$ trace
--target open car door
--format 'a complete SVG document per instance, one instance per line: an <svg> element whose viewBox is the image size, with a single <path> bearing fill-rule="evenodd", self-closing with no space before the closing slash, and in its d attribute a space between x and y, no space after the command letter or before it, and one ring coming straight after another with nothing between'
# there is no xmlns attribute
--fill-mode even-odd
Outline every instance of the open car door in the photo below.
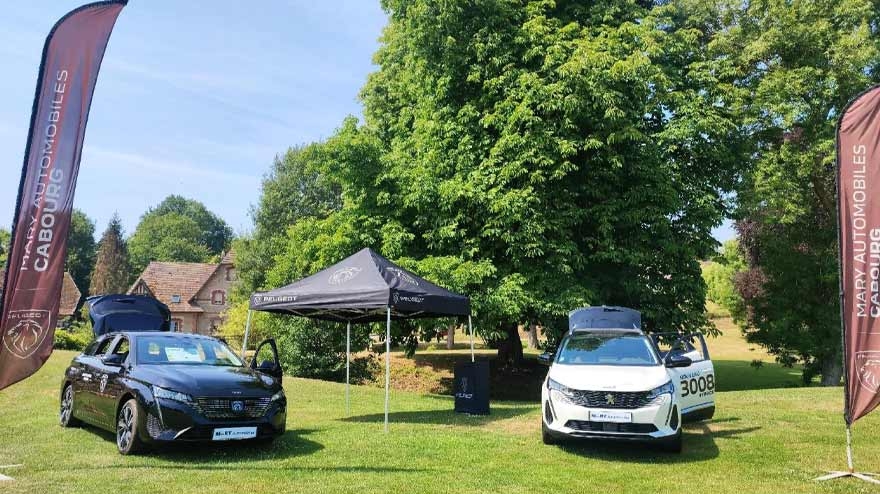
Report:
<svg viewBox="0 0 880 494"><path fill-rule="evenodd" d="M710 419L714 415L715 407L715 372L703 333L675 334L665 334L661 333L651 335L664 363L671 357L681 356L689 358L692 362L689 366L669 369L674 378L681 399L682 415L683 421L694 421Z"/></svg>
<svg viewBox="0 0 880 494"><path fill-rule="evenodd" d="M276 378L281 380L283 375L283 369L280 363L278 355L277 346L275 340L270 338L263 341L258 345L250 363L250 367L256 371Z"/></svg>

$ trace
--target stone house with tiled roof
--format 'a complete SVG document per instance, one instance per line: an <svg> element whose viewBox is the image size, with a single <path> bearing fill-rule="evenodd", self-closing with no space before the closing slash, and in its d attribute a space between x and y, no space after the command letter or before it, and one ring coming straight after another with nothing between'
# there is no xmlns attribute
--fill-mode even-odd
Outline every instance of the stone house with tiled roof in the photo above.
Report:
<svg viewBox="0 0 880 494"><path fill-rule="evenodd" d="M170 310L173 329L177 331L210 335L222 324L232 284L236 278L234 262L235 257L233 252L224 255L219 264L203 263L164 262L153 261L149 264L131 287L128 293L151 296L166 304Z"/></svg>
<svg viewBox="0 0 880 494"><path fill-rule="evenodd" d="M78 312L82 298L82 294L76 284L69 272L65 272L63 278L61 297L59 308L58 321L71 317ZM5 282L5 270L0 269L0 296L2 296L3 290L3 285Z"/></svg>

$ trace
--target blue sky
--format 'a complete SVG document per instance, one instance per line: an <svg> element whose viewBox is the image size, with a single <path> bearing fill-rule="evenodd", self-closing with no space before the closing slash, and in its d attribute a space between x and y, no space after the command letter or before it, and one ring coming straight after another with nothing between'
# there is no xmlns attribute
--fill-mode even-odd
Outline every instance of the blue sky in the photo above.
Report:
<svg viewBox="0 0 880 494"><path fill-rule="evenodd" d="M113 212L118 212L129 235L143 212L171 193L197 199L225 219L237 233L252 228L248 208L258 200L261 177L268 171L274 156L291 146L328 137L347 115L361 115L361 106L357 96L369 72L386 18L377 1L361 0L244 2L220 0L200 9L195 3L176 0L132 0L120 15L107 50L94 97L85 142L74 205L96 221L99 236ZM0 225L8 228L11 223L40 56L45 37L56 20L85 0L61 0L49 2L13 2L5 6L0 23L0 143ZM715 235L721 240L733 236L728 226L720 228Z"/></svg>
<svg viewBox="0 0 880 494"><path fill-rule="evenodd" d="M294 145L328 137L348 114L360 115L361 107L357 95L368 73L374 70L372 59L386 18L377 2L358 0L263 2L215 1L202 10L192 2L164 0L132 0L119 17L106 52L89 119L74 205L96 220L99 235L114 211L118 211L129 234L134 229L141 214L169 194L180 194L203 202L239 232L250 229L249 206L258 200L260 179L268 170L275 155ZM44 38L56 20L84 0L9 3L0 19L0 199L0 225L8 228L11 224L39 62Z"/></svg>

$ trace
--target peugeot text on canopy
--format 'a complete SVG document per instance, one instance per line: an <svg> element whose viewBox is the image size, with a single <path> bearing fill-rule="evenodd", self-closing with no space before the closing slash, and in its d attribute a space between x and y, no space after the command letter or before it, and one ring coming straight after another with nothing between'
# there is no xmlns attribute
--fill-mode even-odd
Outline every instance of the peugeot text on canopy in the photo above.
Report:
<svg viewBox="0 0 880 494"><path fill-rule="evenodd" d="M565 438L595 438L652 441L669 451L680 452L682 445L681 420L710 418L714 412L714 369L701 334L678 335L668 351L660 352L658 340L652 340L642 332L640 312L620 307L591 307L573 311L570 315L569 333L563 338L557 351L550 350L539 358L551 366L542 389L542 439L548 445Z"/></svg>

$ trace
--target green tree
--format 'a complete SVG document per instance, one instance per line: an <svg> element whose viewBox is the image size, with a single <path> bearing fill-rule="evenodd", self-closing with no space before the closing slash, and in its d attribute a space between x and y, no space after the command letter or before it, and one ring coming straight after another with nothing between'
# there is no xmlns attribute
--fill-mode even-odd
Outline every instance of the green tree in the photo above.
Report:
<svg viewBox="0 0 880 494"><path fill-rule="evenodd" d="M744 328L749 341L762 344L784 364L805 363L804 380L820 374L825 385L839 384L842 372L841 363L835 197L835 123L848 100L869 86L880 82L880 35L880 5L876 1L862 0L791 2L776 0L733 4L722 19L729 27L715 37L710 48L721 69L735 79L730 91L738 113L741 128L749 135L751 173L745 176L738 194L740 247L749 269L737 276L736 286L746 304Z"/></svg>
<svg viewBox="0 0 880 494"><path fill-rule="evenodd" d="M6 263L8 259L8 255L10 247L11 237L10 231L0 227L0 268L5 268Z"/></svg>
<svg viewBox="0 0 880 494"><path fill-rule="evenodd" d="M488 0L445 3L400 0L383 2L391 18L376 59L380 70L372 75L363 93L367 127L376 133L384 150L377 202L363 207L382 222L381 247L395 257L455 259L454 263L487 263L486 276L470 292L477 297L480 325L494 338L506 338L511 361L519 356L516 322L557 322L573 307L588 303L622 304L643 309L647 329L675 330L709 328L704 315L704 285L697 260L710 255L716 245L709 232L725 213L724 191L733 190L740 168L737 155L740 136L727 101L727 93L704 50L717 24L714 12L693 1L658 5L622 1L566 2Z"/></svg>
<svg viewBox="0 0 880 494"><path fill-rule="evenodd" d="M148 214L143 217L134 233L128 240L128 247L132 265L134 272L139 273L152 261L191 262L208 262L211 257L211 253L206 245L201 243L202 238L199 226L192 218L173 212L169 212L161 215Z"/></svg>
<svg viewBox="0 0 880 494"><path fill-rule="evenodd" d="M99 242L90 284L89 293L93 295L119 293L127 293L131 280L131 270L126 243L124 239L122 225L118 216L115 212Z"/></svg>
<svg viewBox="0 0 880 494"><path fill-rule="evenodd" d="M193 220L197 225L196 233L199 244L203 245L211 255L218 255L228 248L233 236L231 228L219 217L204 206L201 202L175 195L169 195L159 205L147 211L141 219L142 222L150 218L164 216L173 213Z"/></svg>
<svg viewBox="0 0 880 494"><path fill-rule="evenodd" d="M90 286L91 272L94 266L96 253L95 230L95 223L83 212L75 208L72 214L67 243L67 255L64 269L69 272L80 290L87 290Z"/></svg>
<svg viewBox="0 0 880 494"><path fill-rule="evenodd" d="M744 308L743 301L735 285L735 278L747 269L745 261L739 252L737 239L733 239L725 242L714 259L703 264L702 269L702 275L707 286L706 299L717 304L730 314L735 321L742 321L744 316Z"/></svg>
<svg viewBox="0 0 880 494"><path fill-rule="evenodd" d="M705 287L697 260L711 255L716 244L709 233L728 210L725 193L733 189L741 169L741 133L727 97L734 95L708 58L707 44L719 26L716 11L696 1L659 5L612 0L597 3L496 0L439 3L426 0L388 0L382 3L391 18L375 58L380 70L371 75L363 91L366 121L360 128L352 118L324 145L323 173L341 187L342 206L327 216L301 219L289 227L265 279L268 286L285 283L326 266L367 245L436 282L471 295L479 329L498 344L501 359L515 364L522 354L516 328L518 322L539 321L546 327L561 329L568 309L590 303L619 304L642 308L648 330L710 329L704 314ZM399 341L412 341L414 326L399 324L393 336Z"/></svg>

